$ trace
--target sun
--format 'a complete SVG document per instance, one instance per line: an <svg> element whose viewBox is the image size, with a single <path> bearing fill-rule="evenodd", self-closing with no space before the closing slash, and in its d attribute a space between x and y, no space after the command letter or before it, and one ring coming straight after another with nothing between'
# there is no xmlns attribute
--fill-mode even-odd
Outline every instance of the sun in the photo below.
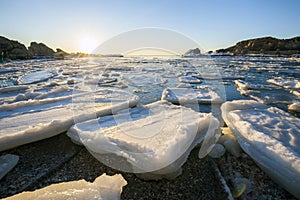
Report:
<svg viewBox="0 0 300 200"><path fill-rule="evenodd" d="M79 42L79 48L80 52L87 53L92 53L92 52L98 45L98 43L96 39L90 36L84 36L86 37L82 37Z"/></svg>

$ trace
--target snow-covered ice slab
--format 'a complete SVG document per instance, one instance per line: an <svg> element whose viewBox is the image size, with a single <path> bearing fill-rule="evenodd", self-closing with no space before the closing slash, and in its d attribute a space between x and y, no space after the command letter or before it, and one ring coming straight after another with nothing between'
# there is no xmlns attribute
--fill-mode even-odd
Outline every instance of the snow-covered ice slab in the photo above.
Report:
<svg viewBox="0 0 300 200"><path fill-rule="evenodd" d="M19 156L10 154L7 154L0 157L0 180L12 169L13 169L18 162L19 160Z"/></svg>
<svg viewBox="0 0 300 200"><path fill-rule="evenodd" d="M209 104L212 103L222 103L223 99L221 98L217 92L209 89L199 89L179 88L167 88L163 91L161 100L166 100L173 103L182 104L180 105L195 103Z"/></svg>
<svg viewBox="0 0 300 200"><path fill-rule="evenodd" d="M113 176L109 176L105 174L100 175L93 183L82 180L53 184L44 188L36 190L32 192L25 192L15 195L11 197L5 198L5 200L48 200L52 199L59 200L71 199L82 200L116 200L120 199L120 196L122 192L122 188L127 184L126 180L119 173Z"/></svg>
<svg viewBox="0 0 300 200"><path fill-rule="evenodd" d="M29 88L29 86L25 85L13 85L15 86L11 86L0 88L0 93L5 93L19 91L25 90Z"/></svg>
<svg viewBox="0 0 300 200"><path fill-rule="evenodd" d="M99 116L107 115L122 109L135 106L140 99L136 96L120 90L106 89L101 89L93 92L88 91L88 92L81 91L72 95L28 101L22 101L11 104L3 104L0 108L0 151L12 148L21 145L54 136L67 130L74 122L78 122L95 118Z"/></svg>
<svg viewBox="0 0 300 200"><path fill-rule="evenodd" d="M42 71L38 71L30 73L20 78L19 81L20 84L28 84L41 82L49 79L50 78L55 77L53 76L57 75L56 71L52 70L40 70Z"/></svg>
<svg viewBox="0 0 300 200"><path fill-rule="evenodd" d="M181 166L185 163L190 152L193 148L203 140L206 134L214 134L219 128L219 121L210 114L196 112L188 108L181 106L177 106L165 101L160 101L148 105L144 107L137 107L123 113L123 111L112 116L106 116L96 120L92 120L76 124L70 128L67 134L74 140L85 145L92 155L105 164L113 168L124 171L138 173L151 173L147 179L174 178L180 174Z"/></svg>
<svg viewBox="0 0 300 200"><path fill-rule="evenodd" d="M236 137L244 151L251 156L266 173L276 182L298 198L300 198L300 192L299 188L300 182L300 119L293 116L275 107L270 107L252 100L239 100L237 101L227 102L222 105L222 115L225 121Z"/></svg>
<svg viewBox="0 0 300 200"><path fill-rule="evenodd" d="M295 89L300 89L300 81L296 79L292 80L283 79L284 78L280 79L270 79L266 81L275 85L277 85L281 87Z"/></svg>
<svg viewBox="0 0 300 200"><path fill-rule="evenodd" d="M275 89L279 87L277 87L272 85L268 85L264 84L265 85L259 84L255 84L241 80L235 80L234 82L236 86L237 86L240 91L247 90L257 90L266 89L264 90L269 89Z"/></svg>

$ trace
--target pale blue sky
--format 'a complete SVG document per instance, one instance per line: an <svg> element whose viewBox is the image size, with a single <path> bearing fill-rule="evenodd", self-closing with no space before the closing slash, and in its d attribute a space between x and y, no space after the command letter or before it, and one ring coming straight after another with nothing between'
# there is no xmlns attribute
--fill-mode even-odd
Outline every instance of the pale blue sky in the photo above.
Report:
<svg viewBox="0 0 300 200"><path fill-rule="evenodd" d="M149 0L113 0L109 1L93 0L80 1L76 0L69 1L55 0L0 0L0 35L13 39L18 40L28 46L31 41L42 42L53 48L59 47L68 51L78 51L82 49L82 44L88 36L95 43L99 44L120 33L143 27L153 27L164 28L180 32L196 41L204 50L213 50L230 46L241 40L265 36L271 36L281 38L288 38L300 35L300 1L296 0L227 0L185 1L157 0L153 1Z"/></svg>

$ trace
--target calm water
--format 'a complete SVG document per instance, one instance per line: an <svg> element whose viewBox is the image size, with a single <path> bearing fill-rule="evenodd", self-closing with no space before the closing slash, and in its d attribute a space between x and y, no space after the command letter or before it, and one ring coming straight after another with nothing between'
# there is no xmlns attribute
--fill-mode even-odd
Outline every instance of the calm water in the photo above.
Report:
<svg viewBox="0 0 300 200"><path fill-rule="evenodd" d="M138 95L141 99L140 103L145 104L160 100L162 92L166 87L173 87L212 88L215 90L227 100L242 99L249 99L253 98L264 103L276 106L287 111L287 105L300 100L299 94L300 90L299 82L300 78L300 60L278 57L225 57L213 57L191 58L189 59L177 57L141 57L119 58L73 59L60 61L52 60L36 60L18 61L0 66L0 87L22 84L25 79L32 92L42 92L49 91L54 85L68 85L72 87L77 84L83 84L93 87L110 87L120 88L134 94ZM252 86L252 89L247 90L249 96L242 96L234 83L235 80L242 80ZM292 82L297 84L286 86L275 85L267 81L271 79L279 80L283 82ZM0 98L3 103L7 97L27 92L29 90L9 93L4 93L0 94ZM190 80L201 80L201 83L192 84L188 83L180 83L179 77Z"/></svg>

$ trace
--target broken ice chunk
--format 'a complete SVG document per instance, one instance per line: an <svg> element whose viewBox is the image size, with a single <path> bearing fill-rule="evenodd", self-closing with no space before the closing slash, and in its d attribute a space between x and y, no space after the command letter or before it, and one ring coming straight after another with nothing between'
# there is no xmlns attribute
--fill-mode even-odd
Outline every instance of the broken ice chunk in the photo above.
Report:
<svg viewBox="0 0 300 200"><path fill-rule="evenodd" d="M210 134L219 128L219 121L210 114L200 113L181 106L176 106L166 102L158 102L146 106L143 108L135 108L125 112L117 113L113 116L108 116L100 118L100 120L92 120L76 124L68 131L68 136L74 140L83 143L86 147L98 160L111 167L119 170L137 173L145 173L149 172L161 176L173 174L180 175L177 173L186 161L189 154L192 149L203 140L205 134Z"/></svg>
<svg viewBox="0 0 300 200"><path fill-rule="evenodd" d="M55 98L48 98L40 100L24 101L18 102L11 104L3 104L0 108L0 151L12 148L17 146L36 141L54 136L67 130L74 123L96 118L99 116L107 115L120 110L135 106L140 99L136 96L120 90L102 89L92 92L83 92L81 90L78 94L74 94L70 96L63 96Z"/></svg>
<svg viewBox="0 0 300 200"><path fill-rule="evenodd" d="M0 93L5 93L19 91L26 90L30 87L29 86L23 85L13 85L15 86L11 86L0 88Z"/></svg>
<svg viewBox="0 0 300 200"><path fill-rule="evenodd" d="M166 100L170 102L182 105L187 104L200 103L204 104L217 103L222 103L223 101L222 99L217 92L209 89L204 89L174 88L167 88L163 91L162 96L162 100Z"/></svg>
<svg viewBox="0 0 300 200"><path fill-rule="evenodd" d="M0 180L12 169L13 169L19 160L19 156L10 154L6 154L8 155L4 155L0 157Z"/></svg>
<svg viewBox="0 0 300 200"><path fill-rule="evenodd" d="M300 198L300 192L299 188L300 182L300 119L293 116L275 107L270 107L252 100L241 100L237 101L227 102L222 105L222 115L225 121L237 139L244 151L251 156L266 173L276 182L298 198Z"/></svg>
<svg viewBox="0 0 300 200"><path fill-rule="evenodd" d="M300 102L296 102L298 103L294 103L288 106L288 110L300 113Z"/></svg>
<svg viewBox="0 0 300 200"><path fill-rule="evenodd" d="M125 179L119 173L113 176L109 176L104 173L100 176L92 183L88 182L84 180L75 181L53 184L44 188L36 190L32 192L25 192L15 195L11 197L5 198L5 200L20 200L18 199L27 200L45 200L52 199L63 200L67 199L86 200L86 199L93 200L116 200L120 199L120 195L122 191L122 187L128 184Z"/></svg>
<svg viewBox="0 0 300 200"><path fill-rule="evenodd" d="M29 84L36 83L40 82L45 81L57 75L57 72L53 70L42 70L40 71L32 72L20 78L19 81L20 84Z"/></svg>

